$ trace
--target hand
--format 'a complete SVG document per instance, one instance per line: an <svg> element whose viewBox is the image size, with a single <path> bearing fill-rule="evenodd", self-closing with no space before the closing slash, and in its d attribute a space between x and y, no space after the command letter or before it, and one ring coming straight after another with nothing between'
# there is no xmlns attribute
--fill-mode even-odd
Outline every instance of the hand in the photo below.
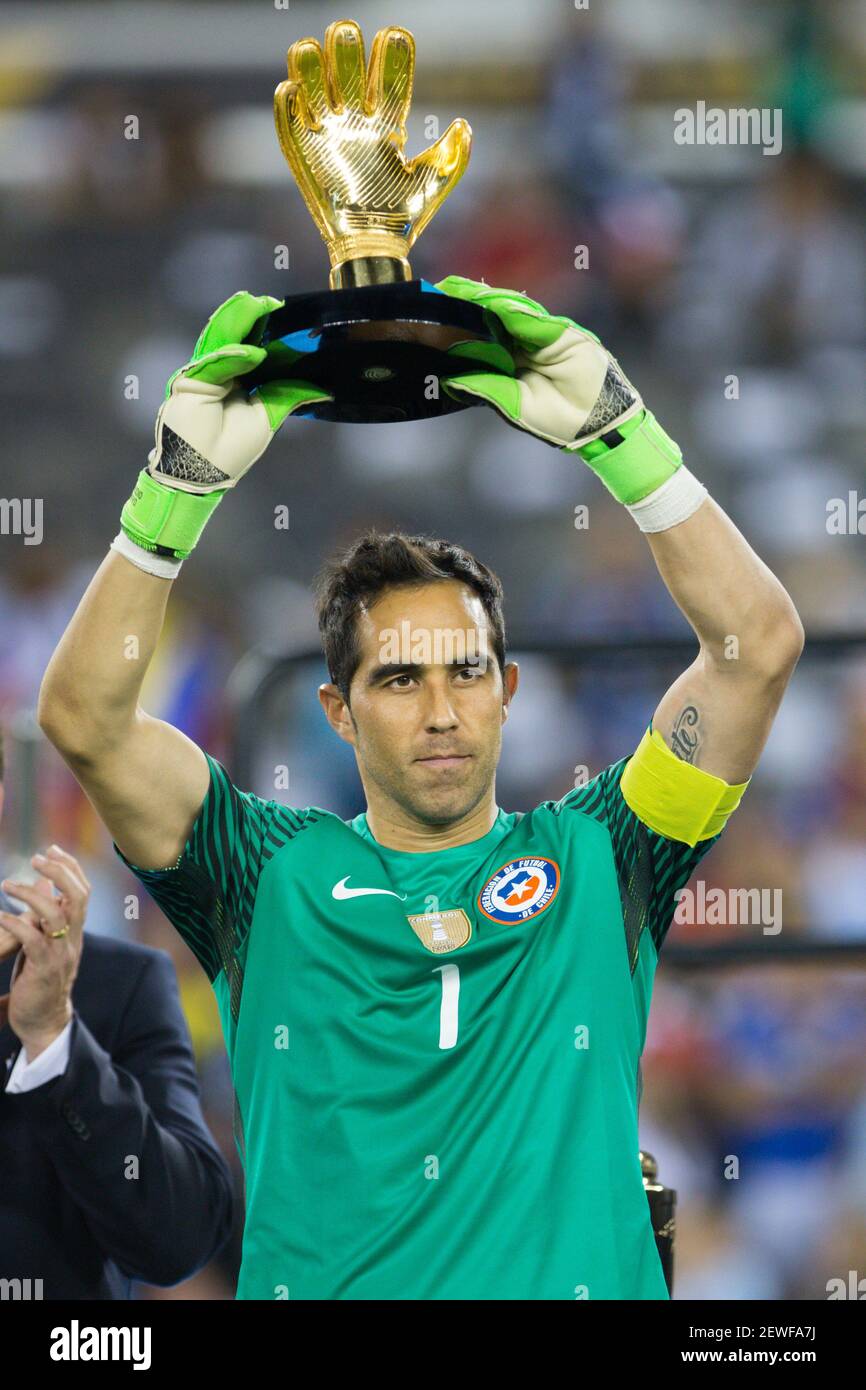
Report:
<svg viewBox="0 0 866 1390"><path fill-rule="evenodd" d="M558 447L575 450L642 411L642 398L595 335L565 317L554 316L525 295L451 275L437 284L436 288L455 297L473 302L497 315L514 342L516 374L513 378L480 372L444 382L457 394L463 391L489 401L515 425Z"/></svg>
<svg viewBox="0 0 866 1390"><path fill-rule="evenodd" d="M314 38L301 39L288 50L288 79L278 86L274 99L275 119L280 145L328 249L333 267L353 258L380 256L405 260L408 250L467 168L471 144L471 129L465 121L455 119L435 144L409 161L405 160L406 124L414 83L415 46L412 34L396 25L376 33L367 69L361 28L353 21L336 21L326 29L324 50Z"/></svg>
<svg viewBox="0 0 866 1390"><path fill-rule="evenodd" d="M259 365L267 355L266 349L243 342L258 320L284 302L269 296L254 296L242 291L232 296L214 312L200 335L190 361L170 378L156 424L156 444L149 456L148 474L165 486L193 494L220 493L234 486L263 452L288 415L306 403L331 398L319 388L303 381L283 380L262 385L249 396L238 385L236 380Z"/></svg>
<svg viewBox="0 0 866 1390"><path fill-rule="evenodd" d="M678 447L660 427L616 361L594 334L565 317L553 316L528 296L452 275L439 282L435 288L495 313L512 339L515 364L515 375L478 372L442 379L443 388L457 399L466 394L478 397L494 407L509 423L567 452L577 452L620 502L629 505L643 499L669 479L683 461Z"/></svg>
<svg viewBox="0 0 866 1390"><path fill-rule="evenodd" d="M2 886L9 896L29 904L22 915L0 912L0 925L5 937L13 939L19 952L13 971L10 993L0 998L0 1027L8 1023L21 1041L29 1063L59 1035L72 1016L71 991L80 960L83 928L90 888L83 870L73 856L52 845L44 855L34 855L31 861L41 876L33 885L4 880Z"/></svg>

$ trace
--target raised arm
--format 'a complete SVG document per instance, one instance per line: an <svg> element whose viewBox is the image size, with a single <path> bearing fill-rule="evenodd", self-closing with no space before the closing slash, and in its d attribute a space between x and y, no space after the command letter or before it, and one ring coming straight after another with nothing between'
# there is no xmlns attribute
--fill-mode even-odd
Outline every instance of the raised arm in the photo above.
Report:
<svg viewBox="0 0 866 1390"><path fill-rule="evenodd" d="M41 728L66 761L119 847L134 862L150 868L169 866L181 852L208 785L208 767L201 749L176 728L148 714L138 703L141 686L161 633L172 581L149 574L115 551L110 551L94 576L50 661L41 686L38 715Z"/></svg>
<svg viewBox="0 0 866 1390"><path fill-rule="evenodd" d="M243 343L257 319L278 305L278 300L239 293L217 309L200 336L191 361L171 378L157 421L155 446L122 513L120 534L90 584L49 663L41 686L38 715L41 728L69 765L125 856L145 869L171 866L181 853L208 787L208 767L203 752L180 731L147 713L138 703L142 684L160 636L172 583L215 507L260 456L283 421L294 410L325 394L304 382L272 382L249 397L237 386L237 378L260 363L265 350Z"/></svg>
<svg viewBox="0 0 866 1390"><path fill-rule="evenodd" d="M656 710L652 729L679 758L735 787L749 778L767 738L772 721L803 646L803 628L789 595L694 476L683 465L681 451L645 407L641 396L594 334L566 318L555 316L524 295L454 276L440 282L437 288L496 313L513 340L517 374L476 373L446 380L445 389L458 396L469 394L485 400L515 426L583 459L646 534L661 576L700 640L700 655L667 692Z"/></svg>
<svg viewBox="0 0 866 1390"><path fill-rule="evenodd" d="M779 705L803 647L803 627L787 591L754 552L723 510L708 497L689 518L670 528L647 536L662 579L700 641L700 654L667 691L655 712L653 724L673 752L680 758L731 783L744 783L751 775L765 743Z"/></svg>

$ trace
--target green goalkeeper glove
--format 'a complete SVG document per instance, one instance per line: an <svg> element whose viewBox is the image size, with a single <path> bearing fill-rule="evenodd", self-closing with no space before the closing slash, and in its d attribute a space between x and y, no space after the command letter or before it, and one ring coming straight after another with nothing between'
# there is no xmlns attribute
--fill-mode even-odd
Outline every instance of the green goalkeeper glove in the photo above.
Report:
<svg viewBox="0 0 866 1390"><path fill-rule="evenodd" d="M551 315L540 304L522 294L451 275L435 286L446 294L473 302L497 315L512 339L516 370L514 376L480 372L443 379L442 385L456 400L465 392L491 404L508 422L565 451L579 454L615 497L626 506L638 503L665 483L682 466L682 451L644 407L642 398L597 337L568 318ZM451 351L459 358L459 347Z"/></svg>
<svg viewBox="0 0 866 1390"><path fill-rule="evenodd" d="M172 560L182 560L192 551L206 523L227 490L234 487L265 450L287 417L304 405L331 397L308 382L289 380L264 384L249 397L236 382L265 358L267 350L244 342L257 320L282 304L282 300L238 291L211 315L197 342L191 359L168 380L165 399L157 415L154 446L121 515L121 530L139 547Z"/></svg>

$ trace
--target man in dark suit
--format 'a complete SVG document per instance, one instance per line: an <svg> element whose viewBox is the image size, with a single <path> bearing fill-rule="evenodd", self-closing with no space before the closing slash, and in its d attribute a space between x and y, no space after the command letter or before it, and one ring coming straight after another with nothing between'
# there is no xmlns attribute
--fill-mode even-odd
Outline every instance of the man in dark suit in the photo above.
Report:
<svg viewBox="0 0 866 1390"><path fill-rule="evenodd" d="M233 1197L229 1171L205 1125L200 1107L194 1063L171 960L163 952L83 932L89 885L78 861L55 846L31 860L41 877L35 886L4 880L0 895L0 1004L0 1298L129 1298L132 1279L167 1286L189 1277L211 1259L231 1233ZM25 903L23 913L9 898Z"/></svg>

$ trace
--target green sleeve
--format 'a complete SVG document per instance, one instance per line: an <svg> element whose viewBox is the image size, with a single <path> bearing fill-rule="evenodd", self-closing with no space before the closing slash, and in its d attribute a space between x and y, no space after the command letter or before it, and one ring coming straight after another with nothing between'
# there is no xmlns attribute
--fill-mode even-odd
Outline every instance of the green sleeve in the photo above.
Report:
<svg viewBox="0 0 866 1390"><path fill-rule="evenodd" d="M152 871L130 863L115 843L114 850L147 890L199 960L212 984L222 972L228 982L232 1014L236 1017L239 1004L246 944L252 920L257 887L263 869L273 854L316 818L316 811L290 808L237 789L219 762L206 754L211 782L184 849L174 865Z"/></svg>
<svg viewBox="0 0 866 1390"><path fill-rule="evenodd" d="M570 792L558 802L544 803L556 814L583 813L603 823L608 830L618 881L630 968L633 975L637 965L642 939L647 934L658 954L670 926L677 904L675 894L685 885L700 862L719 836L698 843L695 847L662 836L645 825L624 801L619 785L628 759L624 758L603 771L586 785Z"/></svg>

